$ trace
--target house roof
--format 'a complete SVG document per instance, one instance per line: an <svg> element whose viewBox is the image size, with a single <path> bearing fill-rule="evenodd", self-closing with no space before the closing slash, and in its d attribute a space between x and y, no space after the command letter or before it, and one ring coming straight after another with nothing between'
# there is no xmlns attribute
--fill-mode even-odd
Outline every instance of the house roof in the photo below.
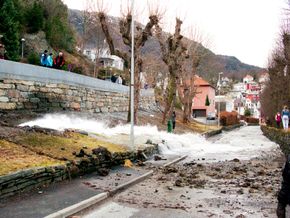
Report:
<svg viewBox="0 0 290 218"><path fill-rule="evenodd" d="M243 78L254 78L250 75L247 75Z"/></svg>
<svg viewBox="0 0 290 218"><path fill-rule="evenodd" d="M194 84L196 86L209 86L213 88L215 88L205 80L199 76L196 75L195 77Z"/></svg>

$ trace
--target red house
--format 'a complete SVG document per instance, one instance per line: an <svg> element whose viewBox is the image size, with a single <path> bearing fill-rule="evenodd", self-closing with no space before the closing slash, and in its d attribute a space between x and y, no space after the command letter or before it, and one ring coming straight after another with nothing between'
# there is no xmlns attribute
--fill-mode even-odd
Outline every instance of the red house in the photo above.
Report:
<svg viewBox="0 0 290 218"><path fill-rule="evenodd" d="M210 113L215 113L215 88L206 81L200 77L198 76L196 76L194 83L197 90L196 89L197 94L195 96L193 100L192 109L192 114L196 116L197 117L205 117ZM210 105L208 106L206 106L206 101L207 95L210 103Z"/></svg>

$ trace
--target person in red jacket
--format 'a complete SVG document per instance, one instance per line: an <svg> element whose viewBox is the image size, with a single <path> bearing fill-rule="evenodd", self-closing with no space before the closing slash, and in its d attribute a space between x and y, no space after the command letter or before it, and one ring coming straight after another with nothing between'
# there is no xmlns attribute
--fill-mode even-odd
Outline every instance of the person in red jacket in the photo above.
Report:
<svg viewBox="0 0 290 218"><path fill-rule="evenodd" d="M65 63L65 59L64 59L62 51L61 53L60 51L58 55L54 60L54 68L58 69L62 69L62 67L63 67Z"/></svg>
<svg viewBox="0 0 290 218"><path fill-rule="evenodd" d="M277 127L278 128L280 128L280 124L282 120L282 116L281 116L280 112L277 112L276 116L275 114L275 119Z"/></svg>

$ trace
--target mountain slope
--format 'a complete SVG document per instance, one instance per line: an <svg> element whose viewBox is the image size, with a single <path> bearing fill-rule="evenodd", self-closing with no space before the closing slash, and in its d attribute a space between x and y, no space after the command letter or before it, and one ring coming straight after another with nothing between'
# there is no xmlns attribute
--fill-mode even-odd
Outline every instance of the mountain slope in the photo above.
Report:
<svg viewBox="0 0 290 218"><path fill-rule="evenodd" d="M250 74L254 75L261 72L265 70L261 68L243 63L233 56L217 55L208 49L204 48L205 54L200 65L198 69L198 74L213 84L216 83L219 72L224 72L224 75L226 75L239 81L245 74ZM164 69L167 69L166 65L162 62L160 48L158 41L152 36L146 43L142 50L144 57L144 67L145 71L150 70L156 72L164 71ZM119 32L119 19L114 17L109 17L110 29L111 34L117 48L124 50L128 50L128 48L123 44L121 36ZM99 45L100 38L103 43L104 41L104 36L100 26L97 21L93 24L94 28L89 35L86 45L87 48L94 48ZM74 27L79 35L82 36L83 28L82 29L83 17L83 12L76 10L69 10L69 18L70 22ZM190 39L184 39L190 41Z"/></svg>

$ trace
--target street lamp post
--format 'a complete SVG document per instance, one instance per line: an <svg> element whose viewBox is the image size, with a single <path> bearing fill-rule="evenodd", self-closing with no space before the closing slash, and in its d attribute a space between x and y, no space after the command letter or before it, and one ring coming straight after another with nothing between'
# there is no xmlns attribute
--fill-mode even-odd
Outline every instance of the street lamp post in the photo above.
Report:
<svg viewBox="0 0 290 218"><path fill-rule="evenodd" d="M134 27L134 0L130 0L132 1L131 10L132 15L131 28L131 67L130 78L131 76L130 87L131 92L130 95L130 119L131 123L130 136L130 142L131 148L134 148Z"/></svg>
<svg viewBox="0 0 290 218"><path fill-rule="evenodd" d="M220 127L220 88L221 90L220 76L224 73L222 72L219 73L218 82L218 94L219 98L218 107L218 127Z"/></svg>
<svg viewBox="0 0 290 218"><path fill-rule="evenodd" d="M22 49L21 57L23 60L24 54L24 45L25 39L23 38L21 39Z"/></svg>

